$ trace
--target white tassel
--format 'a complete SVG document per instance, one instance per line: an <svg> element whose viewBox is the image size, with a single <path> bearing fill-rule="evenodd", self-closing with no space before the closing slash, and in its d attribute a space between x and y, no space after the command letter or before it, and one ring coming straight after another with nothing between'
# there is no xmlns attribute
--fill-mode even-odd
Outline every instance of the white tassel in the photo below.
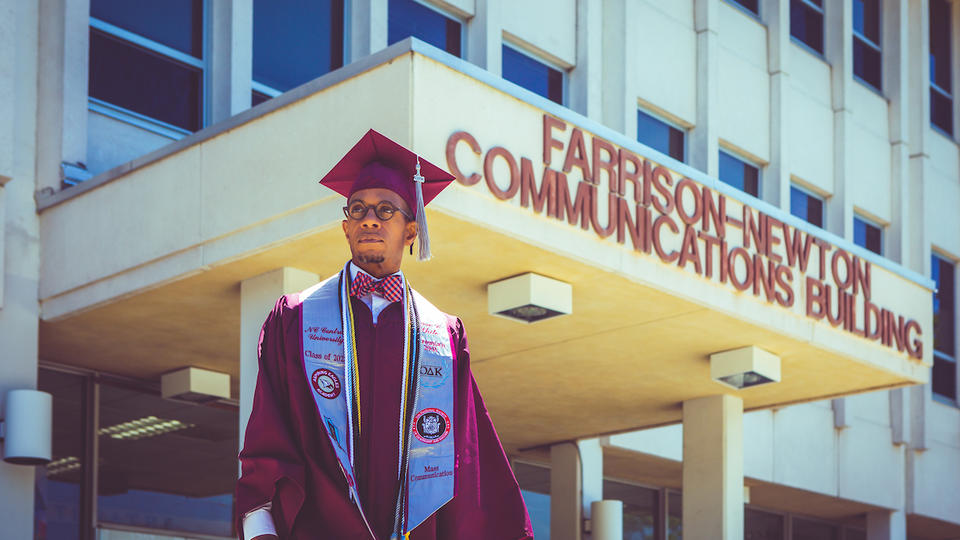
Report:
<svg viewBox="0 0 960 540"><path fill-rule="evenodd" d="M414 177L417 202L416 218L418 229L418 236L419 240L418 249L418 260L423 261L429 260L431 256L429 235L427 227L426 217L422 189L422 185L425 180L420 171L421 167L418 155L416 166L416 171Z"/></svg>

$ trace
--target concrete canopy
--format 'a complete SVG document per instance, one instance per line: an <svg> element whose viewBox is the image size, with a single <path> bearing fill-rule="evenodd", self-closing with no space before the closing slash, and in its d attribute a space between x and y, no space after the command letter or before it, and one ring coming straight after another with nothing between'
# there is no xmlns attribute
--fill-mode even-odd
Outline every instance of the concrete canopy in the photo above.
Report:
<svg viewBox="0 0 960 540"><path fill-rule="evenodd" d="M932 324L929 282L836 237L815 229L635 142L434 49L409 39L149 155L42 201L41 359L147 379L192 364L238 377L240 282L279 267L295 267L324 276L334 273L349 256L339 225L342 200L315 182L370 126L438 163L455 163L464 175L485 174L473 185L455 184L432 203L429 214L435 259L425 264L407 260L404 270L413 285L442 309L460 316L467 326L474 371L501 436L511 452L564 440L679 422L683 400L733 391L710 380L710 353L753 345L781 357L783 382L738 391L747 411L928 381ZM659 251L684 251L683 233L665 234L654 250L631 249L630 235L622 242L552 216L546 206L540 214L522 204L504 152L489 159L490 148L501 147L523 168L521 157L531 159L538 186L549 158L541 159L547 116L565 125L552 132L561 147L577 147L574 131L608 143L667 169L673 180L690 178L689 191L725 197L729 215L746 216L751 207L844 255L839 264L872 266L872 305L889 307L894 318L916 321L923 350L914 355L805 314L805 283L819 263L814 256L807 272L797 270L794 301L787 307L751 292L664 260ZM487 315L486 283L533 271L573 285L573 314L528 325ZM451 134L468 131L482 149L474 154L465 138L447 154ZM575 192L584 167L564 167ZM547 148L557 172L570 154ZM729 228L731 246L744 244L742 229ZM615 175L591 183L603 194ZM766 258L786 258L772 241ZM850 306L864 300L852 292Z"/></svg>

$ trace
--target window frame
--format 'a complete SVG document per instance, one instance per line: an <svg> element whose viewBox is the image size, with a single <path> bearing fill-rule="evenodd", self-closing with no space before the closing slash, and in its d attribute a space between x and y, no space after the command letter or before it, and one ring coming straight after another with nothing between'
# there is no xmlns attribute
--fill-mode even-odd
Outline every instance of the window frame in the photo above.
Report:
<svg viewBox="0 0 960 540"><path fill-rule="evenodd" d="M853 218L854 234L854 244L859 246L855 241L856 233L856 221L859 220L867 225L877 228L880 232L880 253L874 252L865 246L860 246L864 249L884 258L885 254L886 228L884 224L877 220L869 217L861 212L855 210Z"/></svg>
<svg viewBox="0 0 960 540"><path fill-rule="evenodd" d="M738 0L724 0L725 3L762 23L762 18L763 8L761 0L757 0L757 12L752 11Z"/></svg>
<svg viewBox="0 0 960 540"><path fill-rule="evenodd" d="M928 96L929 115L928 119L929 127L934 131L952 140L956 131L956 105L952 88L948 91L940 86L935 80L936 74L932 68L929 73L929 92L932 94ZM949 55L947 64L950 70L949 79L951 86L954 85L954 76L953 59L955 55L954 46L954 36L953 17L954 13L953 2L945 0L948 13L948 34L946 38L947 46L946 51ZM950 113L949 122L950 130L945 129L934 122L933 111L933 92L948 99L950 103L949 109ZM933 55L930 45L933 35L933 24L929 17L931 13L932 1L928 6L928 31L929 35L928 42L928 65Z"/></svg>
<svg viewBox="0 0 960 540"><path fill-rule="evenodd" d="M349 0L342 0L343 5L341 11L342 23L341 42L341 53L340 66L336 68L332 68L328 73L347 65L348 61L348 47L350 39L349 32ZM251 40L250 44L251 58L251 106L252 102L253 92L257 92L267 97L266 102L285 93L266 84L256 81L253 74L252 58L253 54L253 35L251 26Z"/></svg>
<svg viewBox="0 0 960 540"><path fill-rule="evenodd" d="M960 408L960 359L958 353L960 346L960 340L958 340L958 326L960 326L960 319L957 315L958 300L957 295L957 286L960 282L960 276L957 271L959 265L957 260L937 250L931 250L931 263L938 259L953 267L954 293L953 301L954 325L954 349L952 357L945 353L936 349L935 340L931 344L931 348L935 362L939 360L954 364L954 388L955 396L951 399L950 397L933 391L932 368L930 385L932 400L953 407Z"/></svg>
<svg viewBox="0 0 960 540"><path fill-rule="evenodd" d="M661 152L666 156L685 164L687 163L689 152L689 146L688 142L689 128L679 123L668 118L663 114L640 103L637 106L637 113L643 113L664 124L670 128L675 129L681 133L683 140L683 153L682 158L677 158L669 154L669 148L667 152ZM639 139L639 121L634 133L634 140L652 149L656 150L650 145Z"/></svg>
<svg viewBox="0 0 960 540"><path fill-rule="evenodd" d="M802 220L812 226L818 227L823 230L827 230L827 197L808 187L794 180L790 182L790 189L795 188L809 197L813 198L821 202L823 224L817 225L811 222L806 218L794 215L791 210L790 214ZM791 207L792 205L792 198L791 200Z"/></svg>
<svg viewBox="0 0 960 540"><path fill-rule="evenodd" d="M717 179L732 187L736 187L731 184L724 182L719 176L719 154L725 154L729 157L745 165L751 166L757 170L757 192L755 195L743 190L738 190L757 199L761 199L763 191L763 166L739 152L728 147L720 146L718 152L718 172Z"/></svg>
<svg viewBox="0 0 960 540"><path fill-rule="evenodd" d="M210 17L208 0L201 0L201 59L171 47L89 15L88 28L103 33L177 62L199 69L201 73L201 86L200 93L201 99L198 132L208 126L210 122L211 73L209 60L210 54ZM178 140L195 132L189 130L106 101L91 96L87 88L88 110L135 126L156 134Z"/></svg>
<svg viewBox="0 0 960 540"><path fill-rule="evenodd" d="M569 77L568 68L561 66L555 62L538 55L530 51L521 43L514 40L503 39L501 42L501 77L502 79L539 96L557 105L566 107L569 100ZM502 48L508 48L541 64L548 68L559 72L561 76L561 92L562 98L559 103L554 101L548 97L539 94L507 79L502 76L502 69L503 65L502 52Z"/></svg>
<svg viewBox="0 0 960 540"><path fill-rule="evenodd" d="M853 76L854 80L883 95L883 79L884 57L882 48L883 36L883 17L882 0L876 0L878 3L877 7L878 15L878 30L877 43L872 40L856 28L855 23L852 29L852 45L854 48L859 40L862 44L875 51L880 55L880 62L879 85L875 85L859 75L853 69ZM855 61L852 66L855 68Z"/></svg>
<svg viewBox="0 0 960 540"><path fill-rule="evenodd" d="M467 56L467 32L466 34L467 20L454 12L443 9L442 7L424 0L408 0L421 5L435 12L448 19L454 20L460 24L460 54L459 58L466 60ZM389 35L389 4L388 7L388 17L387 22ZM444 49L440 49L446 53L453 55Z"/></svg>
<svg viewBox="0 0 960 540"><path fill-rule="evenodd" d="M820 15L821 36L822 41L821 46L825 51L819 51L812 46L793 34L792 17L792 13L789 33L791 41L812 54L825 61L826 37L826 20L825 7L819 6L813 3L812 0L791 0L788 7L792 8L793 2L799 2L807 9L811 9Z"/></svg>

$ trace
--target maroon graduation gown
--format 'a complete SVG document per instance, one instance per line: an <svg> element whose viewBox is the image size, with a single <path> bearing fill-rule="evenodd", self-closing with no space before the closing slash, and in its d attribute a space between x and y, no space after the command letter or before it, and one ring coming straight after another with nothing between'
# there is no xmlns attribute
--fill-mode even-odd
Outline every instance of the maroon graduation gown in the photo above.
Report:
<svg viewBox="0 0 960 540"><path fill-rule="evenodd" d="M309 389L301 355L301 307L297 293L281 297L263 325L259 346L259 370L253 405L240 458L243 471L237 485L238 532L242 535L242 515L269 501L280 539L348 539L369 537L358 510L348 497L347 487ZM533 539L532 528L520 491L470 370L468 348L462 321L448 315L448 325L455 344L454 374L455 497L409 535L411 540L480 539ZM390 538L399 484L397 480L399 401L402 361L403 312L401 303L390 304L380 314L374 326L370 309L358 298L351 298L354 311L360 382L363 431L356 444L356 473L359 493L368 519L378 539Z"/></svg>

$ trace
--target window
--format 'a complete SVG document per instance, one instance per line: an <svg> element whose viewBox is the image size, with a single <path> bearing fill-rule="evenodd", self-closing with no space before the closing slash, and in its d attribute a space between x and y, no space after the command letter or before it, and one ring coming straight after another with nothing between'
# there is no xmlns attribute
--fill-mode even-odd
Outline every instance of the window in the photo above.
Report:
<svg viewBox="0 0 960 540"><path fill-rule="evenodd" d="M645 112L638 110L637 123L637 140L646 145L679 161L683 161L685 153L685 133L679 129Z"/></svg>
<svg viewBox="0 0 960 540"><path fill-rule="evenodd" d="M824 51L824 15L823 0L790 0L790 32L792 37L798 40L817 53L822 55Z"/></svg>
<svg viewBox="0 0 960 540"><path fill-rule="evenodd" d="M736 6L746 10L755 15L759 16L759 0L729 0L727 1Z"/></svg>
<svg viewBox="0 0 960 540"><path fill-rule="evenodd" d="M745 508L745 521L744 540L783 540L784 517L778 514L770 513L750 508Z"/></svg>
<svg viewBox="0 0 960 540"><path fill-rule="evenodd" d="M792 540L839 540L839 532L838 527L832 524L828 523L797 518L792 518L792 530L793 528Z"/></svg>
<svg viewBox="0 0 960 540"><path fill-rule="evenodd" d="M254 0L253 11L253 88L252 105L257 104L342 66L344 53L344 0L318 0L307 2L291 0Z"/></svg>
<svg viewBox="0 0 960 540"><path fill-rule="evenodd" d="M853 72L856 77L877 90L882 90L882 57L880 44L881 20L880 0L853 0Z"/></svg>
<svg viewBox="0 0 960 540"><path fill-rule="evenodd" d="M513 471L519 486L530 517L531 523L535 537L540 538L550 538L550 483L551 470L547 467L520 462L513 462Z"/></svg>
<svg viewBox="0 0 960 540"><path fill-rule="evenodd" d="M871 251L882 256L882 236L883 230L881 226L872 221L855 214L854 219L854 243Z"/></svg>
<svg viewBox="0 0 960 540"><path fill-rule="evenodd" d="M604 499L620 500L623 504L622 514L623 524L623 538L638 540L652 539L656 538L659 494L658 490L610 480L604 480L602 490Z"/></svg>
<svg viewBox="0 0 960 540"><path fill-rule="evenodd" d="M755 197L759 197L759 168L740 159L722 150L719 153L719 179L723 182L733 186Z"/></svg>
<svg viewBox="0 0 960 540"><path fill-rule="evenodd" d="M135 527L145 534L178 531L177 538L196 534L223 537L233 536L233 494L237 476L238 414L236 406L229 403L196 404L163 399L152 386L106 374L77 375L41 368L38 375L38 388L53 395L53 428L52 461L44 467L36 467L37 501L35 513L35 531L46 531L46 537L61 539L88 538L84 528L117 529ZM83 474L93 463L98 463L97 492ZM93 433L93 419L99 414L99 430ZM97 438L98 446L84 444Z"/></svg>
<svg viewBox="0 0 960 540"><path fill-rule="evenodd" d="M461 57L462 26L460 22L413 0L390 0L388 7L388 43L392 44L412 36L444 50L457 57Z"/></svg>
<svg viewBox="0 0 960 540"><path fill-rule="evenodd" d="M186 132L199 130L203 124L204 69L203 38L203 5L201 0L172 0L160 3L133 3L123 0L90 0L89 93L93 109L133 122L159 123Z"/></svg>
<svg viewBox="0 0 960 540"><path fill-rule="evenodd" d="M951 7L948 0L930 0L929 8L930 60L930 120L933 125L949 135L953 135L953 119L951 57Z"/></svg>
<svg viewBox="0 0 960 540"><path fill-rule="evenodd" d="M502 50L502 74L503 78L559 104L563 105L563 72L535 59L528 55L504 44Z"/></svg>
<svg viewBox="0 0 960 540"><path fill-rule="evenodd" d="M791 189L790 206L791 214L804 220L818 227L824 227L823 211L824 202L822 198L792 184Z"/></svg>
<svg viewBox="0 0 960 540"><path fill-rule="evenodd" d="M957 371L955 334L956 324L955 264L937 255L932 255L932 277L937 289L933 296L934 363L932 373L932 387L933 393L953 401L957 401Z"/></svg>

